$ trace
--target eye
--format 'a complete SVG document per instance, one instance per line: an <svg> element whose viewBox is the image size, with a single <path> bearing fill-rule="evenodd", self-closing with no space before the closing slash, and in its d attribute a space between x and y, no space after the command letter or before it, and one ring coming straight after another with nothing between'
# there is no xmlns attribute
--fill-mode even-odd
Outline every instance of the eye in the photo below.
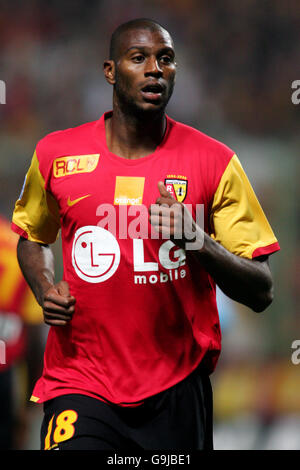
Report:
<svg viewBox="0 0 300 470"><path fill-rule="evenodd" d="M144 56L141 54L140 54L133 56L132 59L135 63L142 63L144 59Z"/></svg>
<svg viewBox="0 0 300 470"><path fill-rule="evenodd" d="M167 65L173 63L174 59L170 56L168 55L164 55L162 56L161 56L159 60L164 64Z"/></svg>

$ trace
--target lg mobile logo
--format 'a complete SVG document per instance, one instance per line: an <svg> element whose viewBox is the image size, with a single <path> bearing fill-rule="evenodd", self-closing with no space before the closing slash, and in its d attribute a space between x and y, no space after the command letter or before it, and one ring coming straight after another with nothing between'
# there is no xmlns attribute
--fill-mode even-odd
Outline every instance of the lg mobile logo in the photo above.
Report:
<svg viewBox="0 0 300 470"><path fill-rule="evenodd" d="M121 256L119 244L117 240L113 234L104 228L97 226L85 226L77 230L74 237L72 252L72 263L75 271L79 278L90 283L98 283L103 282L112 277L119 267ZM145 261L144 250L144 239L132 239L133 259L134 283L139 284L173 282L186 276L186 271L183 267L186 261L185 251L177 246L170 240L163 242L160 246L158 252L159 263L151 261ZM164 268L164 271L160 271L160 266ZM146 274L151 272L152 274L148 276Z"/></svg>

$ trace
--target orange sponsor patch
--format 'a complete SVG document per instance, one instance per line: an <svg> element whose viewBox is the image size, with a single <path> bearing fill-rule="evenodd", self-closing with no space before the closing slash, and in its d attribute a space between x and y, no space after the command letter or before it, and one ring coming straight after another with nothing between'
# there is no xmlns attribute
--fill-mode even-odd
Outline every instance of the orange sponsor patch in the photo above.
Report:
<svg viewBox="0 0 300 470"><path fill-rule="evenodd" d="M70 156L60 157L54 160L53 165L53 174L55 178L63 177L69 175L84 173L89 173L95 170L98 164L100 154L92 154L88 155Z"/></svg>
<svg viewBox="0 0 300 470"><path fill-rule="evenodd" d="M116 181L114 199L114 205L138 205L142 204L143 198L144 187L145 177L129 177L117 176Z"/></svg>

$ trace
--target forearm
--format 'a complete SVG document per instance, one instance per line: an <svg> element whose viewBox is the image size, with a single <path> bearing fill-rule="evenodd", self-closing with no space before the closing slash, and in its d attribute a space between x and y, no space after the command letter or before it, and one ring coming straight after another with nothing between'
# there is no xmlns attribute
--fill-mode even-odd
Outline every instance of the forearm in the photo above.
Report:
<svg viewBox="0 0 300 470"><path fill-rule="evenodd" d="M272 302L273 296L273 285L272 278L267 261L253 260L234 255L206 234L204 234L204 241L203 248L195 253L204 268L212 277L216 283L225 294L232 299L245 305L257 312L263 311Z"/></svg>
<svg viewBox="0 0 300 470"><path fill-rule="evenodd" d="M31 288L39 304L42 305L44 293L53 285L55 276L54 271L54 257L51 248L47 245L43 245L29 241L24 238L20 237L17 249L17 255L19 264L23 274L27 282Z"/></svg>
<svg viewBox="0 0 300 470"><path fill-rule="evenodd" d="M51 326L63 326L69 323L73 316L75 309L75 305L76 299L69 293L69 286L67 282L63 280L55 284L54 261L54 257L51 248L47 245L42 245L20 238L17 250L18 260L22 271L25 278L32 290L38 302L42 306L45 323Z"/></svg>

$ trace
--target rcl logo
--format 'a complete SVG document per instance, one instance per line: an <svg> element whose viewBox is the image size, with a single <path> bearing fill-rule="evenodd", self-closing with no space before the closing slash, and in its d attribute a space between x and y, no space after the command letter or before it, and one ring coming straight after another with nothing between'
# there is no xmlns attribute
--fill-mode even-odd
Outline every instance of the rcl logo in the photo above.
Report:
<svg viewBox="0 0 300 470"><path fill-rule="evenodd" d="M117 271L121 257L119 243L113 234L101 227L95 226L85 226L77 230L74 237L72 252L72 264L77 275L83 280L90 283L97 283L106 281ZM185 264L186 256L184 250L177 247L170 239L161 244L158 254L160 264L164 268L169 270L169 274L160 272L160 276L154 275L150 276L149 281L151 283L173 280L172 275L172 269L174 272L174 279L178 279L178 273L177 269ZM141 239L133 239L133 267L135 273L155 272L159 271L159 264L156 262L145 261L144 252L144 241ZM144 274L135 275L134 283L146 283L147 279ZM180 277L185 277L185 271L180 273Z"/></svg>

